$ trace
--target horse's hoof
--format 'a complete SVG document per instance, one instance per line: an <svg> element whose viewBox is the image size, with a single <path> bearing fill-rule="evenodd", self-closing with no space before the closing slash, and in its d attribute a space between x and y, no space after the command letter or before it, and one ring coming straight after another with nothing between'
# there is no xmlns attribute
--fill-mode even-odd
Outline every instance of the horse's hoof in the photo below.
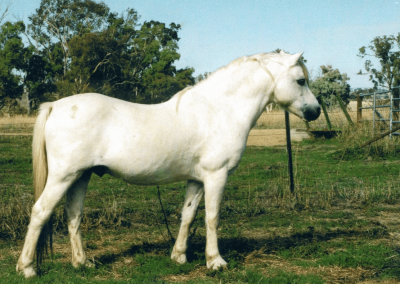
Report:
<svg viewBox="0 0 400 284"><path fill-rule="evenodd" d="M84 267L90 268L94 268L95 266L94 259L93 262L87 259L83 262L82 260L78 262L79 261L72 262L73 267L77 269Z"/></svg>
<svg viewBox="0 0 400 284"><path fill-rule="evenodd" d="M31 278L36 276L36 273L32 266L30 266L24 269L20 269L18 264L17 263L16 270L19 274L23 274L25 277L26 278Z"/></svg>
<svg viewBox="0 0 400 284"><path fill-rule="evenodd" d="M95 264L93 260L93 262L89 260L86 260L85 265L85 267L90 268L95 268Z"/></svg>
<svg viewBox="0 0 400 284"><path fill-rule="evenodd" d="M212 260L211 261L207 261L207 268L215 270L220 269L218 268L227 266L227 263L220 255L218 256Z"/></svg>
<svg viewBox="0 0 400 284"><path fill-rule="evenodd" d="M187 262L186 254L184 253L180 253L182 254L173 251L171 255L171 259L179 263L179 264L183 264Z"/></svg>

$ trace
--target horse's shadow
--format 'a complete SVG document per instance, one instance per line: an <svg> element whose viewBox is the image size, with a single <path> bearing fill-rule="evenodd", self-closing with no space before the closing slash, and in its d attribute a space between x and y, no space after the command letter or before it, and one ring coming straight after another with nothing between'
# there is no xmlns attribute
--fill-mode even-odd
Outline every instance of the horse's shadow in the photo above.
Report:
<svg viewBox="0 0 400 284"><path fill-rule="evenodd" d="M219 238L219 247L221 256L229 260L230 257L234 257L237 261L242 262L250 254L261 249L264 254L275 253L279 251L292 249L310 244L317 244L340 238L374 238L387 235L389 233L384 229L376 231L361 230L337 230L325 233L315 232L313 227L309 227L307 232L295 233L289 236L259 237L223 237ZM107 254L99 256L97 260L103 264L111 264L117 261L122 257L133 257L140 253L154 253L160 255L169 255L172 249L171 242L163 241L164 242L144 243L141 245L133 245L128 249L117 254ZM187 252L187 258L188 262L196 261L200 259L205 259L205 253L206 238L203 236L195 236L189 244Z"/></svg>

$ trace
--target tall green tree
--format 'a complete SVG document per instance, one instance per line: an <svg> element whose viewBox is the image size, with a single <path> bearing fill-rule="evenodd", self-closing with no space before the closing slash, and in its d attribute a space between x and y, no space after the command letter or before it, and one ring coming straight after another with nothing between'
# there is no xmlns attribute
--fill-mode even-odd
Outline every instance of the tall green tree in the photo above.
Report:
<svg viewBox="0 0 400 284"><path fill-rule="evenodd" d="M140 27L138 23L139 16L134 9L128 9L121 15L114 13L103 3L98 3L92 0L42 0L40 7L29 18L31 23L26 34L36 48L36 53L47 57L54 72L57 91L60 97L85 92L96 92L130 101L145 103L155 103L167 100L175 93L194 82L193 74L194 70L190 68L178 70L174 65L175 61L179 59L178 46L178 33L180 26L173 23L168 27L163 23L155 21L144 22Z"/></svg>
<svg viewBox="0 0 400 284"><path fill-rule="evenodd" d="M375 68L373 63L369 58L365 62L365 69L368 73L363 73L361 69L359 73L360 75L369 74L370 80L374 84L375 88L380 87L390 90L394 87L400 86L400 32L396 37L392 35L390 36L375 37L367 47L364 46L360 48L358 56L362 58L371 57L378 59L380 64L380 68ZM400 90L397 88L392 90L394 98L400 98ZM394 103L394 109L400 110L400 103L397 99ZM395 112L394 117L397 121L399 118L399 112Z"/></svg>
<svg viewBox="0 0 400 284"><path fill-rule="evenodd" d="M362 58L371 57L378 59L380 64L380 68L376 68L370 59L365 60L365 69L368 73L363 73L361 69L359 73L360 75L369 74L370 80L374 85L376 87L383 87L389 89L400 84L400 32L397 37L393 36L375 37L367 47L364 46L360 48L358 56Z"/></svg>
<svg viewBox="0 0 400 284"><path fill-rule="evenodd" d="M320 66L321 75L314 79L310 83L310 89L320 102L322 96L324 101L327 106L332 106L338 104L337 97L338 95L343 102L346 106L349 102L350 94L350 85L347 83L350 79L346 73L342 73L337 69L333 69L332 65Z"/></svg>
<svg viewBox="0 0 400 284"><path fill-rule="evenodd" d="M181 27L173 23L168 28L162 23L155 21L150 21L143 24L134 41L136 50L135 55L142 59L137 66L140 78L138 84L141 90L141 94L135 101L146 103L155 103L164 101L168 99L174 94L188 85L194 84L195 80L193 76L194 71L191 67L179 70L173 65L176 60L179 60L180 56L178 52L178 32Z"/></svg>
<svg viewBox="0 0 400 284"><path fill-rule="evenodd" d="M86 91L94 91L113 96L118 93L121 98L130 100L123 94L128 88L132 92L132 78L135 74L131 71L134 69L132 52L132 40L137 33L136 29L138 17L136 11L132 9L128 9L125 14L119 17L117 14L110 13L107 20L108 24L102 31L87 33L81 36L76 36L70 40L70 44L71 60L70 69L67 73L68 79L74 83L75 93Z"/></svg>
<svg viewBox="0 0 400 284"><path fill-rule="evenodd" d="M38 108L41 102L46 101L53 100L52 93L56 92L55 77L56 73L52 65L47 57L41 55L35 54L35 48L31 45L24 49L24 64L22 72L22 79L25 91L28 97L28 114L33 110Z"/></svg>
<svg viewBox="0 0 400 284"><path fill-rule="evenodd" d="M30 21L27 33L28 37L36 48L38 52L47 53L48 57L53 64L62 64L62 69L60 69L60 75L65 76L69 68L70 60L70 51L69 42L73 37L82 35L88 33L102 30L109 14L109 9L104 3L100 3L90 0L42 0L38 9L36 9L35 13L28 17Z"/></svg>
<svg viewBox="0 0 400 284"><path fill-rule="evenodd" d="M37 108L40 102L45 100L45 94L50 93L55 91L55 87L53 79L54 72L46 57L35 54L35 48L30 45L26 47L23 42L22 36L25 30L24 22L20 21L15 23L7 22L0 27L0 109L6 105L15 107L17 104L17 99L20 99L24 91L27 93L29 105L28 109L33 108Z"/></svg>
<svg viewBox="0 0 400 284"><path fill-rule="evenodd" d="M177 46L179 25L171 24L169 28L162 23L153 21L144 23L139 30L135 30L137 18L135 10L128 10L124 17L118 17L113 14L108 27L101 32L91 33L75 37L70 41L71 61L70 70L66 75L75 84L75 92L90 91L100 92L107 95L130 101L144 103L157 103L167 100L174 94L188 85L194 84L193 69L189 68L177 70L173 63L180 58Z"/></svg>
<svg viewBox="0 0 400 284"><path fill-rule="evenodd" d="M25 28L25 27L22 21L15 23L7 22L0 27L0 109L6 106L10 107L17 104L17 99L21 98L23 91L23 86L21 79L20 73L24 67L24 45L22 41L21 34Z"/></svg>

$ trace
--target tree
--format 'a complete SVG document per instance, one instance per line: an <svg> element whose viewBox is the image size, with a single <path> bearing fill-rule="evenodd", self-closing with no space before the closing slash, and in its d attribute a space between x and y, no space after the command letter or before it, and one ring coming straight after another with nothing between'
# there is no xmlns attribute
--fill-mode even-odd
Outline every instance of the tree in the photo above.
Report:
<svg viewBox="0 0 400 284"><path fill-rule="evenodd" d="M367 57L374 57L379 59L381 69L379 70L375 68L371 60L365 60L365 69L370 77L370 81L372 81L375 87L383 87L392 90L393 96L395 98L400 98L400 89L391 89L394 87L400 86L400 33L396 36L387 36L377 37L373 39L368 47L363 46L359 50L358 56L362 58ZM396 100L393 105L396 110L400 110L400 104L398 100ZM395 112L394 117L397 121L399 118L399 112ZM357 74L363 75L362 70Z"/></svg>
<svg viewBox="0 0 400 284"><path fill-rule="evenodd" d="M194 84L193 69L189 68L177 70L173 63L181 57L177 51L178 47L177 43L179 39L177 35L180 26L172 23L168 29L163 23L153 21L144 23L139 30L135 29L137 17L135 10L128 10L125 17L117 17L114 13L109 20L109 27L103 31L74 37L70 42L70 52L72 57L69 71L67 73L67 78L74 82L76 94L83 91L96 91L111 96L134 102L147 103L156 103L164 101L190 84Z"/></svg>
<svg viewBox="0 0 400 284"><path fill-rule="evenodd" d="M141 26L137 25L139 17L135 9L128 9L122 14L112 13L104 3L97 3L93 0L42 0L39 8L29 17L30 23L26 31L24 22L12 23L8 22L0 27L0 109L7 101L14 104L24 91L28 93L29 107L37 108L41 102L84 92L97 92L129 101L144 103L157 103L165 101L188 85L195 84L192 68L177 69L174 64L180 57L178 46L180 25L172 23L168 27L163 23L155 21L144 22ZM21 37L24 33L29 43L25 48Z"/></svg>
<svg viewBox="0 0 400 284"><path fill-rule="evenodd" d="M23 86L21 82L21 78L18 72L22 70L24 66L24 46L20 34L25 28L24 24L21 21L16 23L7 22L0 27L0 109L7 105L9 107L17 105L17 99L21 98L23 91Z"/></svg>
<svg viewBox="0 0 400 284"><path fill-rule="evenodd" d="M351 92L350 97L352 99L357 99L357 96L363 94L368 94L372 93L377 90L373 88L357 88L355 89Z"/></svg>
<svg viewBox="0 0 400 284"><path fill-rule="evenodd" d="M321 104L321 96L327 106L332 106L338 104L337 96L341 99L346 106L349 102L350 94L350 85L346 82L351 79L348 77L346 73L342 73L337 69L333 69L331 65L322 65L320 68L321 72L321 76L318 77L310 82L310 88Z"/></svg>
<svg viewBox="0 0 400 284"><path fill-rule="evenodd" d="M103 3L97 3L91 0L42 0L40 6L35 13L28 17L31 23L28 27L27 35L32 39L37 50L43 53L47 53L53 64L57 64L61 57L63 67L61 75L65 76L67 72L70 61L69 41L75 36L80 36L86 33L93 32L101 30L106 23L106 20L109 14L109 8Z"/></svg>
<svg viewBox="0 0 400 284"><path fill-rule="evenodd" d="M134 48L135 52L132 54L137 61L134 64L135 71L139 78L134 85L138 88L138 95L134 101L145 103L156 103L168 100L172 95L181 90L188 85L194 84L195 80L193 76L194 69L188 68L177 70L173 63L180 58L180 54L177 52L178 48L177 42L179 41L178 32L181 26L171 23L168 29L165 24L155 21L150 21L143 24L134 40Z"/></svg>
<svg viewBox="0 0 400 284"><path fill-rule="evenodd" d="M8 104L8 107L17 106L17 99L20 99L24 91L28 93L28 114L31 108L37 108L40 102L45 100L45 94L51 92L55 91L55 86L53 80L54 73L48 61L45 57L35 54L35 48L32 46L25 47L21 36L25 30L24 22L20 21L15 23L7 22L0 27L0 109Z"/></svg>
<svg viewBox="0 0 400 284"><path fill-rule="evenodd" d="M383 87L389 89L400 84L400 50L395 50L396 46L400 48L400 32L397 37L391 36L387 36L377 37L373 39L368 47L363 46L359 50L358 56L362 58L367 57L373 57L378 58L381 66L380 70L375 68L371 60L365 60L365 69L370 76L370 81L372 81L375 87ZM364 75L361 70L360 69L359 75Z"/></svg>
<svg viewBox="0 0 400 284"><path fill-rule="evenodd" d="M132 77L135 77L134 67L132 63L135 58L132 54L133 50L132 46L134 38L137 32L135 28L137 25L138 16L134 9L128 9L125 14L120 17L116 14L110 13L107 20L108 24L102 31L89 33L72 38L70 42L70 48L71 62L69 71L67 73L67 78L74 83L75 93L89 90L99 92L111 96L117 96L123 99L130 99L123 94L128 90L132 93Z"/></svg>
<svg viewBox="0 0 400 284"><path fill-rule="evenodd" d="M28 97L28 115L33 110L38 108L41 102L45 101L49 101L51 99L49 95L56 91L56 87L54 77L56 73L52 65L49 61L49 59L41 55L35 54L35 48L31 45L25 48L24 58L23 77L22 79L25 91Z"/></svg>
<svg viewBox="0 0 400 284"><path fill-rule="evenodd" d="M207 79L207 77L212 73L210 72L206 72L203 74L201 74L196 77L195 80L196 83L201 81Z"/></svg>

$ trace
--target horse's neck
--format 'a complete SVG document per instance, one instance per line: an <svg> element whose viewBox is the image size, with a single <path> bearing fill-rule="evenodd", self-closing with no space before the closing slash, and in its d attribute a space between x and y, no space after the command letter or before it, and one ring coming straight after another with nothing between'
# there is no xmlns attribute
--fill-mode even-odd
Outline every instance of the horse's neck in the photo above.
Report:
<svg viewBox="0 0 400 284"><path fill-rule="evenodd" d="M230 122L230 127L234 128L238 131L249 131L255 124L257 120L265 109L266 105L271 102L274 84L271 79L265 71L259 69L252 73L242 72L242 76L220 78L217 76L208 79L211 81L205 83L196 95L204 96L204 99L216 110L226 115Z"/></svg>

